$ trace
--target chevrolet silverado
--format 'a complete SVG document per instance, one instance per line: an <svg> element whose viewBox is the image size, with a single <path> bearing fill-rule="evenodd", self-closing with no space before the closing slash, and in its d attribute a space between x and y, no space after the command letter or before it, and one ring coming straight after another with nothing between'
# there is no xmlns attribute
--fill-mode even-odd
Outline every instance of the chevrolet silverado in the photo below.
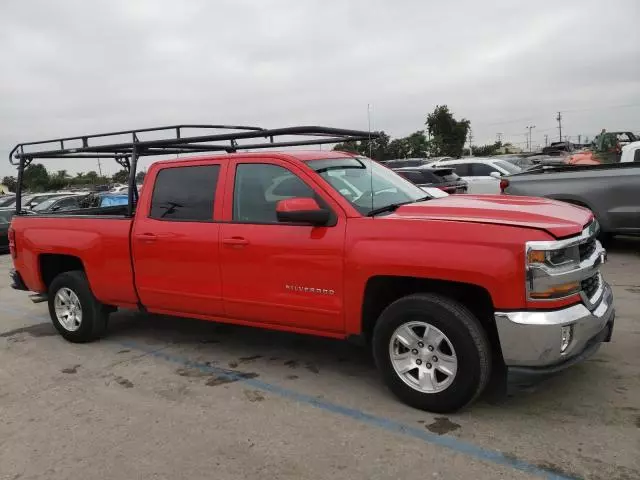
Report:
<svg viewBox="0 0 640 480"><path fill-rule="evenodd" d="M450 412L464 407L480 395L493 374L555 372L587 358L612 336L614 316L612 292L599 270L606 253L596 238L597 226L591 211L549 199L492 195L457 195L430 200L422 190L378 163L357 154L321 150L237 151L370 139L373 133L317 127L296 127L268 130L249 127L224 127L225 133L188 136L188 125L19 144L10 156L22 176L25 167L34 159L104 157L109 155L131 171L128 205L25 216L19 204L8 235L14 265L13 288L32 291L48 303L51 319L58 332L70 342L88 342L104 335L109 314L120 308L344 339L352 337L370 342L380 374L392 392L409 405L434 412ZM139 156L213 151L224 154L159 161L149 168L139 197L133 185ZM146 131L165 135L164 139L143 140ZM109 144L109 135L124 135L130 139ZM297 140L302 135L312 136L311 140ZM296 140L278 140L292 134Z"/></svg>

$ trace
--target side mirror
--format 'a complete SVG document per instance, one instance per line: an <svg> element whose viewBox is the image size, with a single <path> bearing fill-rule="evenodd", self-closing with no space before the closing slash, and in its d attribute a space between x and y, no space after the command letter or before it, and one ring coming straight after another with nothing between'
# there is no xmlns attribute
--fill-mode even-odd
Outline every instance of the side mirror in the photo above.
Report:
<svg viewBox="0 0 640 480"><path fill-rule="evenodd" d="M320 207L315 199L302 197L300 198L292 198L279 201L276 205L276 211L278 222L285 222L306 224L316 226L324 226L329 222L330 216L329 211Z"/></svg>
<svg viewBox="0 0 640 480"><path fill-rule="evenodd" d="M497 172L498 171L494 171L490 173L490 176L494 178L499 179L502 177L501 173Z"/></svg>

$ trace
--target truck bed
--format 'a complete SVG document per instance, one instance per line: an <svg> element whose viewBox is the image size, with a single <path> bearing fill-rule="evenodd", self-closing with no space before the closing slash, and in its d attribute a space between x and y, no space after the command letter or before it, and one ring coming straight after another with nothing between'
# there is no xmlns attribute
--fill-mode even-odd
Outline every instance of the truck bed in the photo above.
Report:
<svg viewBox="0 0 640 480"><path fill-rule="evenodd" d="M95 296L103 303L136 306L137 298L134 286L130 242L130 232L133 220L124 216L115 216L114 212L101 208L99 212L88 213L86 208L82 215L72 212L44 216L36 215L18 215L13 218L12 227L15 232L15 241L19 254L14 260L16 267L23 273L23 279L29 289L38 292L45 292L51 278L47 278L46 269L40 269L41 262L47 262L47 266L54 271L56 262L65 255L83 259L84 268L91 281L91 288ZM111 209L122 207L105 207Z"/></svg>

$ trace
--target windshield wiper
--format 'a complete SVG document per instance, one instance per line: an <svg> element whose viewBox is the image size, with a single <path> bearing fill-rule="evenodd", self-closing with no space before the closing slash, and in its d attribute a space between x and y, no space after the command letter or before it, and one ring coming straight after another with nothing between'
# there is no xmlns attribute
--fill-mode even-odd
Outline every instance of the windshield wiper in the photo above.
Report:
<svg viewBox="0 0 640 480"><path fill-rule="evenodd" d="M394 211L401 206L409 204L414 203L430 200L432 198L430 196L426 196L416 200L403 202L394 203L381 207L374 209L367 213L367 217L371 217L381 213L390 212Z"/></svg>

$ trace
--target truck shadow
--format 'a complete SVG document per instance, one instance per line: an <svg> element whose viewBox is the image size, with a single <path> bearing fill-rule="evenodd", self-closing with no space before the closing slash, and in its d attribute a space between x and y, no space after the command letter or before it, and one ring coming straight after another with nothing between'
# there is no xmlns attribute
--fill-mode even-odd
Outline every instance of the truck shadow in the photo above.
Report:
<svg viewBox="0 0 640 480"><path fill-rule="evenodd" d="M266 368L279 368L286 379L308 376L349 378L350 388L362 389L364 395L373 393L370 388L376 388L376 395L381 395L392 401L393 397L385 388L379 376L369 348L343 341L263 329L166 316L140 314L136 312L120 312L113 315L109 326L109 339L125 343L134 342L150 348L168 346L193 361L208 362L226 368L242 368L243 364L252 363L253 370L261 364ZM592 381L583 368L589 369L588 364L553 376L524 382L511 380L505 391L487 390L471 411L495 412L507 405L520 415L525 411L542 415L552 407L556 410L566 402L559 400L566 396L568 405L573 409L572 399L581 389L581 383ZM576 370L583 373L574 374Z"/></svg>

